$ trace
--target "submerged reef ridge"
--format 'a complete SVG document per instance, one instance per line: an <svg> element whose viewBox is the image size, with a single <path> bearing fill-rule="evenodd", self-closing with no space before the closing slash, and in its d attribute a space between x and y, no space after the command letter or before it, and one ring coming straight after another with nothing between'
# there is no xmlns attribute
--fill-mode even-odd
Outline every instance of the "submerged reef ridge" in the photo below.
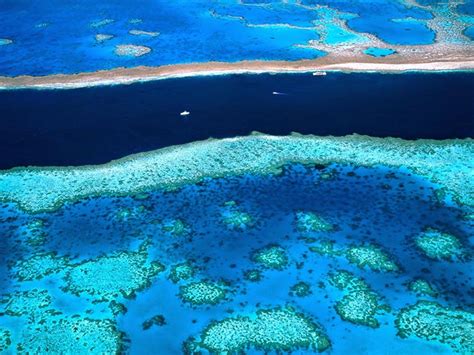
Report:
<svg viewBox="0 0 474 355"><path fill-rule="evenodd" d="M67 202L73 202L86 197L106 195L122 196L160 188L175 189L184 185L201 181L204 177L238 176L247 173L268 174L280 172L282 166L289 163L328 164L333 162L366 166L384 165L390 167L405 167L417 174L445 188L460 203L474 207L474 162L470 157L474 156L474 145L472 139L439 141L429 140L406 141L392 138L373 138L362 136L324 137L294 135L281 137L265 135L252 135L247 137L203 141L134 155L102 165L77 167L38 167L16 168L0 172L0 199L5 202L16 202L24 210L31 213L55 210Z"/></svg>

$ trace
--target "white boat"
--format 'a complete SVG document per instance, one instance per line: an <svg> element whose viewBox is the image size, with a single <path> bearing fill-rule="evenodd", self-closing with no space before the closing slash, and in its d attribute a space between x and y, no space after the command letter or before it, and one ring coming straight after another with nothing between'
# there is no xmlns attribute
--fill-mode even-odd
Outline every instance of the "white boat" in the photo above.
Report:
<svg viewBox="0 0 474 355"><path fill-rule="evenodd" d="M324 76L328 74L324 71L315 71L317 72L313 72L312 75L315 76Z"/></svg>
<svg viewBox="0 0 474 355"><path fill-rule="evenodd" d="M286 94L281 92L273 91L272 94L275 95L286 95Z"/></svg>
<svg viewBox="0 0 474 355"><path fill-rule="evenodd" d="M181 112L180 115L181 116L187 116L191 113L190 112L185 110L186 111Z"/></svg>

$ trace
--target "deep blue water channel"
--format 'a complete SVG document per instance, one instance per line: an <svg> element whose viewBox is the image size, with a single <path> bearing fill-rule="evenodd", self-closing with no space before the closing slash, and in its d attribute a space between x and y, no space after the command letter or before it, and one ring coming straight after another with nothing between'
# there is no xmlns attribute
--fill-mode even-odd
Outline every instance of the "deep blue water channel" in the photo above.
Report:
<svg viewBox="0 0 474 355"><path fill-rule="evenodd" d="M229 137L249 134L252 130L281 136L294 132L321 135L343 135L355 133L381 137L393 136L408 139L426 138L441 139L474 137L474 73L416 74L391 75L383 74L353 74L331 73L326 76L314 76L310 74L240 75L173 79L127 85L66 90L21 90L0 92L0 114L2 131L0 169L26 165L77 165L102 163L134 153L215 137ZM189 116L180 116L180 111L190 111Z"/></svg>

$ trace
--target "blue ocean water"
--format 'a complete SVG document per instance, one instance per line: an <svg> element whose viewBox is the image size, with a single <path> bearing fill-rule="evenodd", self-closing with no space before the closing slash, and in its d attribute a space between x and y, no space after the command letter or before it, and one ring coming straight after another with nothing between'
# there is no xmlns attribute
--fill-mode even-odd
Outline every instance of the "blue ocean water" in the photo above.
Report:
<svg viewBox="0 0 474 355"><path fill-rule="evenodd" d="M428 10L409 6L403 1L381 1L377 0L343 1L326 0L322 1L305 0L301 2L259 1L243 2L228 0L213 1L193 0L181 0L169 2L149 0L139 2L110 0L100 2L83 0L72 3L58 0L43 2L28 0L19 1L5 0L0 5L0 38L11 40L11 44L0 46L0 75L13 76L24 74L35 75L86 72L119 67L154 66L169 64L217 61L266 60L286 60L311 59L326 55L318 50L300 47L320 38L322 33L348 32L335 22L345 18L351 31L371 33L390 44L412 45L433 43L436 34L426 26L426 20L433 16ZM118 56L115 52L117 45L137 45L151 48L151 52L140 57ZM472 20L472 0L454 10L464 14L466 23ZM327 43L334 45L354 40L356 34L347 34L343 37ZM131 30L156 32L160 35L141 34L132 35ZM97 40L95 35L110 35L111 39ZM331 16L323 18L330 9ZM436 2L431 5L444 6Z"/></svg>
<svg viewBox="0 0 474 355"><path fill-rule="evenodd" d="M462 218L466 211L461 207L434 199L436 186L402 169L366 168L339 165L313 166L292 165L285 168L281 175L273 176L246 175L242 177L208 180L200 184L187 186L175 192L155 192L142 197L94 198L67 205L56 212L32 216L20 212L13 205L3 204L0 210L1 254L1 285L3 293L32 289L47 290L52 297L54 308L66 315L78 314L96 319L107 318L107 303L85 295L79 297L67 292L62 274L57 272L35 281L20 281L13 275L16 260L27 259L41 251L54 251L59 256L68 255L72 263L108 255L117 251L135 250L145 239L152 243L148 253L166 266L166 270L133 299L117 298L128 311L115 317L119 330L125 332L127 352L134 354L152 353L158 349L167 354L180 353L184 341L191 336L196 336L213 320L220 320L230 316L250 314L260 308L290 305L317 320L324 328L332 342L331 353L378 353L382 343L384 348L403 353L450 353L449 346L413 338L403 339L397 337L393 322L394 316L402 307L416 302L417 297L406 289L407 283L421 277L441 291L437 301L446 306L468 309L474 304L472 261L461 262L431 261L419 253L413 243L413 237L428 226L456 234L468 249L474 226ZM392 312L378 316L381 326L375 329L342 321L333 307L341 293L328 285L328 273L339 269L348 270L361 277L392 307ZM382 247L403 270L399 273L383 273L360 269L344 259L318 255L308 249L320 240L333 240L339 248L368 242ZM186 261L197 269L194 280L224 280L230 289L227 299L214 306L192 306L182 302L178 296L180 283L174 284L167 277L171 266ZM277 244L287 252L289 263L283 270L267 270L258 266L251 258L252 252L270 244ZM302 232L295 229L295 214L299 211L315 212L336 227L332 232ZM42 219L47 238L44 244L31 251L24 242L25 234L21 232L32 219ZM230 201L234 201L237 209L251 216L255 223L244 229L230 229L221 218ZM4 315L0 319L0 327L11 329L13 345L20 341L25 317ZM190 229L183 235L173 235L162 230L162 221L181 219ZM290 294L290 288L299 281L307 282L311 288L311 295L301 298ZM163 315L166 324L144 330L141 324L155 315ZM244 279L244 272L250 269L260 269L263 279L255 283ZM124 210L132 211L127 218L119 218Z"/></svg>
<svg viewBox="0 0 474 355"><path fill-rule="evenodd" d="M354 133L382 137L392 136L408 139L427 138L440 139L474 137L473 74L465 73L384 75L380 74L340 74L332 73L325 76L313 76L309 74L275 75L243 75L173 79L140 84L70 90L25 90L0 92L0 113L3 136L0 142L0 150L9 153L0 155L0 169L24 165L81 165L107 162L130 154L198 140L246 135L254 131L278 135L296 133L339 136ZM191 114L183 118L179 113L187 109Z"/></svg>

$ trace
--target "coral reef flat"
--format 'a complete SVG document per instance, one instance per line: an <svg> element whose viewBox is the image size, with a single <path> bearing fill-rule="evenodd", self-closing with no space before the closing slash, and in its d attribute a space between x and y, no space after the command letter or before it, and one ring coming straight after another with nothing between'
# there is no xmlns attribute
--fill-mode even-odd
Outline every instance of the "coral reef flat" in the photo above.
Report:
<svg viewBox="0 0 474 355"><path fill-rule="evenodd" d="M38 167L18 168L0 172L0 199L5 202L16 202L23 210L33 213L55 210L67 202L73 202L84 198L103 195L120 196L145 192L158 188L172 190L190 183L196 183L206 178L243 175L247 173L268 174L280 172L283 165L291 163L322 164L343 163L369 167L379 165L394 167L404 167L445 189L461 204L474 207L474 191L472 182L474 169L473 160L468 158L474 155L474 145L471 139L446 141L381 139L359 136L335 137L292 136L278 137L257 134L247 137L219 140L211 140L134 155L99 166L43 168Z"/></svg>

